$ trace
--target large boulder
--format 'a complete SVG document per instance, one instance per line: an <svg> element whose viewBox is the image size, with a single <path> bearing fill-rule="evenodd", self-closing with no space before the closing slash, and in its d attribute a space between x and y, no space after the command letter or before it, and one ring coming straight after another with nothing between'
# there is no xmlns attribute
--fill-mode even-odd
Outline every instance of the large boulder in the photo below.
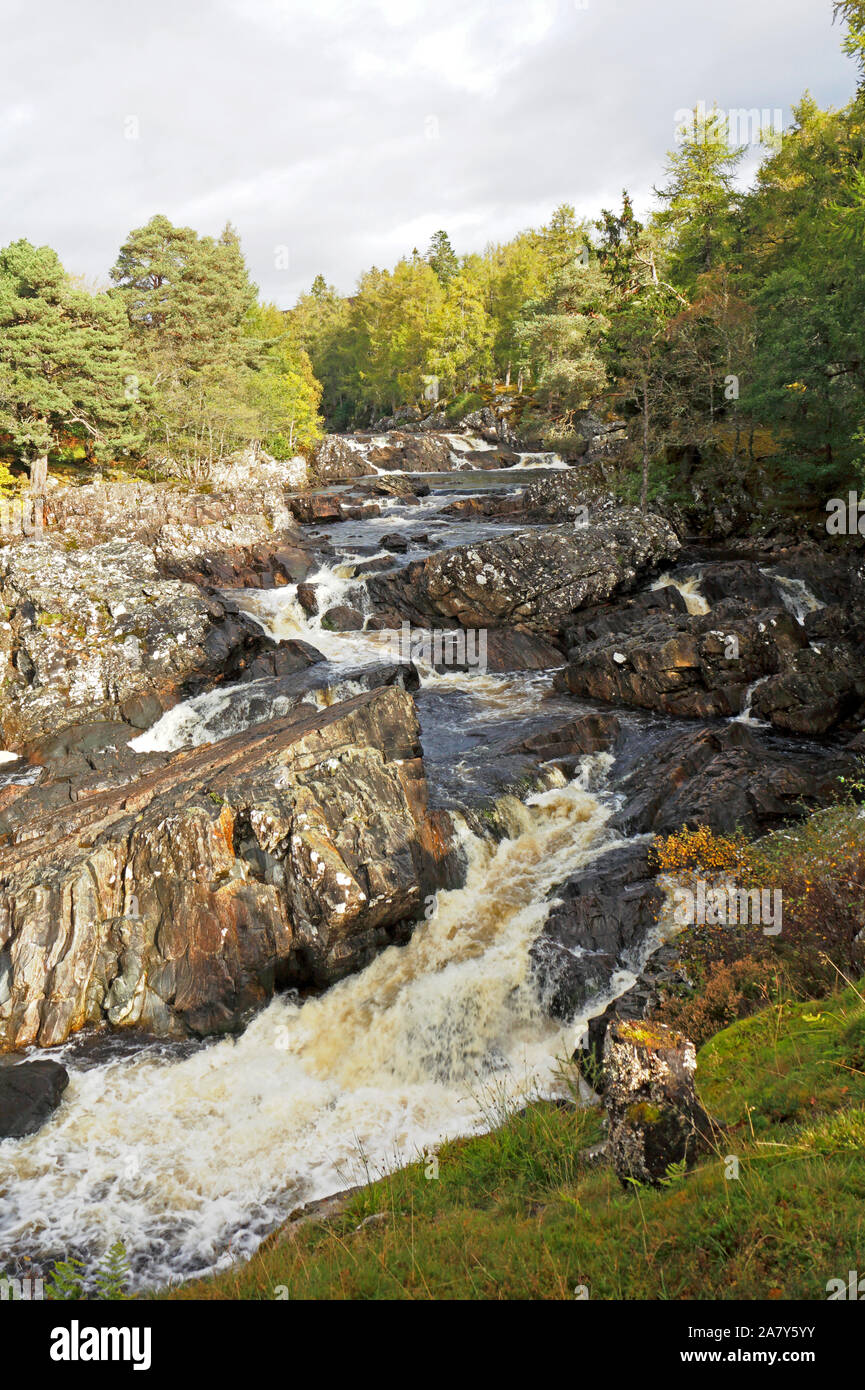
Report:
<svg viewBox="0 0 865 1390"><path fill-rule="evenodd" d="M38 1060L19 1064L0 1066L0 1139L24 1137L37 1131L59 1105L69 1080L65 1067L51 1060Z"/></svg>
<svg viewBox="0 0 865 1390"><path fill-rule="evenodd" d="M740 828L749 833L765 833L785 821L830 801L838 788L838 778L853 767L853 755L843 750L791 749L742 724L734 722L651 734L635 756L628 757L624 749L614 769L613 784L622 804L610 823L624 835L673 833L685 825L694 828L703 824L723 833Z"/></svg>
<svg viewBox="0 0 865 1390"><path fill-rule="evenodd" d="M607 1031L604 1047L605 1075L604 1103L608 1122L608 1154L613 1167L622 1184L662 1185L674 1165L691 1166L702 1151L712 1143L713 1125L700 1101L695 1088L696 1048L688 1038L663 1025L652 1022L615 1020Z"/></svg>
<svg viewBox="0 0 865 1390"><path fill-rule="evenodd" d="M138 542L115 541L84 551L62 549L51 542L33 540L0 550L0 684L3 688L0 735L4 746L22 752L69 725L100 720L123 722L147 700L154 716L177 699L185 682L195 675L220 676L261 645L261 635L249 620L190 584L163 578L154 551Z"/></svg>
<svg viewBox="0 0 865 1390"><path fill-rule="evenodd" d="M366 447L362 441L352 436L328 435L321 442L316 451L313 468L316 477L323 483L337 483L366 475L374 471L368 461Z"/></svg>
<svg viewBox="0 0 865 1390"><path fill-rule="evenodd" d="M781 670L791 654L808 645L804 630L787 611L777 609L751 616L734 607L727 612L695 615L667 610L659 603L639 613L635 604L617 623L614 615L607 620L612 629L589 641L587 629L572 628L567 636L571 646L569 661L557 684L573 694L657 711L679 717L706 718L737 715L745 708L749 689L757 680ZM658 599L670 590L661 590L649 596Z"/></svg>
<svg viewBox="0 0 865 1390"><path fill-rule="evenodd" d="M430 810L414 703L402 689L391 687L368 692L310 716L306 711L237 734L216 744L144 762L134 780L55 806L42 806L35 787L33 809L7 837L0 874L0 1050L56 1045L88 1023L139 1026L157 1034L208 1034L236 1028L280 986L325 985L359 968L381 947L411 930L429 893L456 883L459 870L449 816Z"/></svg>
<svg viewBox="0 0 865 1390"><path fill-rule="evenodd" d="M516 626L549 635L558 633L578 609L634 587L641 577L678 552L679 542L671 527L659 518L630 508L613 511L600 522L580 529L552 528L514 533L435 554L394 574L371 579L368 592L376 608L421 623L430 617L450 619L467 628Z"/></svg>
<svg viewBox="0 0 865 1390"><path fill-rule="evenodd" d="M617 970L638 967L643 946L658 917L663 897L649 869L647 848L640 846L625 846L605 853L586 870L581 870L556 889L554 903L542 931L530 950L533 972L544 1007L555 1017L569 1021L584 1003L607 988Z"/></svg>

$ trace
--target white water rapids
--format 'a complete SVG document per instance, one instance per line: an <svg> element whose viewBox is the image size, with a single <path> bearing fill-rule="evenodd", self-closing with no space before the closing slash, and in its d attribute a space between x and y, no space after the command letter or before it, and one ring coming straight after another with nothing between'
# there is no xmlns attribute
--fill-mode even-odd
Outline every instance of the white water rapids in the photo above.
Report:
<svg viewBox="0 0 865 1390"><path fill-rule="evenodd" d="M119 1035L94 1052L74 1042L45 1054L66 1063L71 1080L60 1107L37 1134L0 1143L0 1272L26 1256L41 1270L70 1254L91 1262L120 1238L130 1255L137 1285L151 1287L227 1265L254 1248L294 1207L409 1161L444 1138L488 1129L500 1106L533 1094L556 1094L560 1061L570 1055L588 1017L634 981L629 971L618 971L606 996L594 999L566 1029L550 1021L537 995L529 954L550 909L550 890L614 843L606 826L612 807L590 792L611 760L599 754L583 760L581 778L522 802L510 797L505 816L512 836L498 845L462 829L468 867L464 888L439 894L407 945L388 949L361 972L315 998L277 997L239 1037L204 1043L140 1045ZM490 738L524 736L557 715L548 672L437 672L422 665L419 704L427 769L461 792L490 759ZM316 703L352 695L348 673L373 662L405 660L395 632L332 632L304 612L293 586L233 593L233 598L277 643L301 637L326 657L329 693L308 695ZM193 746L281 713L266 681L217 688L175 707L131 745L140 751ZM387 507L387 516L342 526L337 556L312 576L321 610L341 602L367 607L363 578L354 569L395 521L415 532L440 503L426 498L420 507ZM453 537L473 535L478 523L449 526Z"/></svg>
<svg viewBox="0 0 865 1390"><path fill-rule="evenodd" d="M569 873L595 856L603 841L608 810L577 783L513 806L522 833L497 845L467 834L468 878L463 889L439 893L434 914L403 948L391 947L359 974L302 1003L278 997L237 1040L225 1039L178 1061L153 1050L81 1070L70 1060L71 1081L61 1107L38 1135L0 1143L0 1256L14 1250L48 1262L70 1251L93 1253L122 1238L140 1280L151 1285L227 1264L255 1246L293 1207L411 1159L443 1138L488 1128L490 1099L555 1092L558 1061L571 1053L583 1019L564 1031L542 1014L529 973L529 949L549 910L546 893ZM633 977L621 971L611 993L627 987Z"/></svg>

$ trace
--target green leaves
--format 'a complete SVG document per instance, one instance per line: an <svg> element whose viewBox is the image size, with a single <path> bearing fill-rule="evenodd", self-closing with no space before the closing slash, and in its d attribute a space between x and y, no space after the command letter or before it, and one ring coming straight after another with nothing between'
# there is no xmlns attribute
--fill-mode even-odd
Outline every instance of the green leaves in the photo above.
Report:
<svg viewBox="0 0 865 1390"><path fill-rule="evenodd" d="M121 306L106 294L92 294L76 285L49 247L36 248L23 239L0 251L0 429L11 436L14 449L26 463L79 441L91 457L103 456L134 447L140 438L141 392Z"/></svg>

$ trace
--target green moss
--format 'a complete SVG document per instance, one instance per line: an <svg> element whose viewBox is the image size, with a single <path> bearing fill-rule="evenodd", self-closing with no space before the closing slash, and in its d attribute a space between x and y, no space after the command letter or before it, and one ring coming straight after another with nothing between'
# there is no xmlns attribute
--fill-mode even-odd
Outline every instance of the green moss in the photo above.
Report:
<svg viewBox="0 0 865 1390"><path fill-rule="evenodd" d="M627 1117L632 1124L652 1125L657 1124L662 1117L662 1112L659 1107L648 1102L643 1101L632 1104L627 1110Z"/></svg>

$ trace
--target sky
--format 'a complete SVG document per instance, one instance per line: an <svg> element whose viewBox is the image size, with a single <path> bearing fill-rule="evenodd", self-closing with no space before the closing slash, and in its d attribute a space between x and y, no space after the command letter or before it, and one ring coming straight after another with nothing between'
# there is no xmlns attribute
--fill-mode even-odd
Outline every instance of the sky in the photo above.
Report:
<svg viewBox="0 0 865 1390"><path fill-rule="evenodd" d="M792 105L807 88L821 105L842 105L855 90L855 66L841 51L830 0L499 0L147 0L0 0L4 57L0 110L0 246L20 237L54 246L69 271L104 283L125 234L157 213L215 236L229 219L237 228L254 278L265 298L288 308L319 272L346 294L366 267L391 265L443 226L460 254L542 223L565 200L587 217L618 203L626 186L643 212L664 177L665 152L674 145L677 114L696 105L781 111L789 124Z"/></svg>

